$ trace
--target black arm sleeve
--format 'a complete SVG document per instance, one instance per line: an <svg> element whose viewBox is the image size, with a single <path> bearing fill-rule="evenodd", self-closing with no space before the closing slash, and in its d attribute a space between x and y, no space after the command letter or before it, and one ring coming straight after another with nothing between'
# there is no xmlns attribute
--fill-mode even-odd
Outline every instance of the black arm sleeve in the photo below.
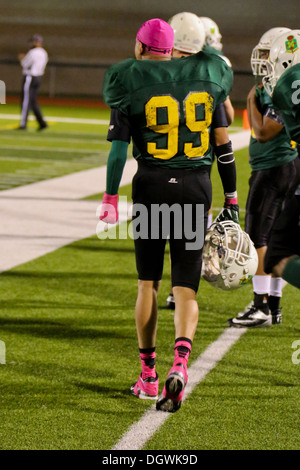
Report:
<svg viewBox="0 0 300 470"><path fill-rule="evenodd" d="M213 117L211 127L213 129L221 127L228 127L228 123L225 110L224 103L220 103L222 104L217 105L213 114Z"/></svg>
<svg viewBox="0 0 300 470"><path fill-rule="evenodd" d="M214 150L217 158L217 162L219 174L223 185L224 194L231 194L236 192L236 172L235 159L233 153L231 140L229 142L220 146L215 146Z"/></svg>
<svg viewBox="0 0 300 470"><path fill-rule="evenodd" d="M128 116L122 113L116 108L111 108L111 115L109 128L107 138L107 140L111 142L115 140L122 141L130 143L131 133L131 128Z"/></svg>

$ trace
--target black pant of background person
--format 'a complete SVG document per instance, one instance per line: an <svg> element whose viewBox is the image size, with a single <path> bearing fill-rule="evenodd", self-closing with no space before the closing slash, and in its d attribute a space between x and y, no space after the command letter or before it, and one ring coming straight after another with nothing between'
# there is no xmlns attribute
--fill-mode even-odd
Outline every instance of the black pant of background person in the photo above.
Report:
<svg viewBox="0 0 300 470"><path fill-rule="evenodd" d="M20 128L27 128L27 121L29 112L32 110L39 124L39 130L43 129L48 126L44 119L38 103L37 99L42 77L40 76L36 76L24 75L22 83L21 104L21 117Z"/></svg>

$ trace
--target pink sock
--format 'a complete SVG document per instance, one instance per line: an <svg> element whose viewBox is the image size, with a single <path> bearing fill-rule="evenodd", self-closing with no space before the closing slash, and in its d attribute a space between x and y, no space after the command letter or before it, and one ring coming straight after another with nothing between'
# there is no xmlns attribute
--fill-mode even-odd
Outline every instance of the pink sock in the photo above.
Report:
<svg viewBox="0 0 300 470"><path fill-rule="evenodd" d="M156 356L155 352L145 353L141 353L140 351L140 357L142 368L142 379L144 380L149 377L154 377L156 376L155 365L155 360Z"/></svg>
<svg viewBox="0 0 300 470"><path fill-rule="evenodd" d="M188 360L191 352L191 348L192 346L190 341L187 341L183 339L181 340L182 339L175 341L175 349L174 347L175 352L174 365L179 362L185 364L183 365L187 366Z"/></svg>

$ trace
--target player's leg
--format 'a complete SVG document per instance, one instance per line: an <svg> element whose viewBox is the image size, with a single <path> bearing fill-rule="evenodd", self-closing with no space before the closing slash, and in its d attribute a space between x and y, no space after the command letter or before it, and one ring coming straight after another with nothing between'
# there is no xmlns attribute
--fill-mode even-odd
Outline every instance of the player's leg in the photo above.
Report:
<svg viewBox="0 0 300 470"><path fill-rule="evenodd" d="M33 112L39 125L38 131L44 129L48 126L44 119L39 105L37 100L38 96L38 92L40 87L41 77L32 77L32 83L30 89L30 108Z"/></svg>
<svg viewBox="0 0 300 470"><path fill-rule="evenodd" d="M288 282L296 287L300 288L300 260L300 248L299 244L300 236L300 228L299 224L300 216L300 186L299 188L299 196L297 193L286 202L284 209L277 220L272 233L265 259L265 268L266 272L272 272L277 276L281 276Z"/></svg>
<svg viewBox="0 0 300 470"><path fill-rule="evenodd" d="M135 248L137 268L139 277L138 284L138 292L135 309L135 317L139 351L142 371L137 382L131 387L132 393L140 398L148 398L153 399L157 398L158 390L158 376L155 369L155 362L156 354L155 349L156 343L157 321L157 294L162 274L164 254L164 243L159 240L140 240L135 240Z"/></svg>
<svg viewBox="0 0 300 470"><path fill-rule="evenodd" d="M199 313L198 304L196 298L196 293L193 289L185 287L175 286L173 289L176 301L176 305L174 317L175 333L175 338L184 337L189 338L192 342L194 337L196 330L198 322Z"/></svg>
<svg viewBox="0 0 300 470"><path fill-rule="evenodd" d="M281 275L283 279L295 287L299 288L300 290L300 256L294 256L284 260L282 261L285 261L285 266L283 270L281 271ZM274 271L280 267L275 266Z"/></svg>
<svg viewBox="0 0 300 470"><path fill-rule="evenodd" d="M262 219L261 213L265 205L265 201L267 196L269 180L267 170L253 171L249 183L249 190L246 207L245 230L249 235L254 244L258 254L258 268L256 274L253 278L253 298L250 304L247 305L244 310L239 312L237 316L228 321L230 326L241 327L245 327L270 326L271 324L267 300L270 292L270 276L265 273L263 267L264 256L267 249L267 240L265 234L265 220Z"/></svg>
<svg viewBox="0 0 300 470"><path fill-rule="evenodd" d="M234 318L229 320L229 326L254 328L261 327L267 327L281 322L281 315L280 302L282 294L282 280L277 277L272 277L264 271L264 260L267 249L269 239L275 222L281 210L284 199L295 176L295 167L293 161L280 167L267 170L262 170L253 172L249 182L250 186L246 209L245 231L249 234L257 250L259 261L258 269L256 274L253 278L253 289L254 297L252 302L241 312Z"/></svg>
<svg viewBox="0 0 300 470"><path fill-rule="evenodd" d="M157 403L157 409L164 411L175 412L180 408L184 394L184 390L188 380L188 375L187 368L189 357L191 353L192 345L198 322L199 313L198 304L196 298L196 292L191 288L177 286L173 288L175 300L175 312L174 316L175 332L175 336L174 359L173 364L169 372L161 395Z"/></svg>
<svg viewBox="0 0 300 470"><path fill-rule="evenodd" d="M184 390L188 380L188 371L187 373L188 360L191 353L192 345L198 322L199 312L196 294L200 277L202 260L201 253L197 255L193 254L195 264L193 268L192 263L182 264L182 270L187 274L177 277L180 267L176 258L172 257L172 263L173 267L172 278L174 283L173 290L175 301L174 323L175 329L175 336L174 359L173 364L168 374L162 393L157 402L157 409L162 411L175 412L180 408L183 398ZM194 285L189 285L191 277L194 272ZM174 252L178 250L173 247ZM183 277L185 278L182 282Z"/></svg>
<svg viewBox="0 0 300 470"><path fill-rule="evenodd" d="M30 109L30 92L32 77L30 76L24 76L22 84L22 94L21 113L21 117L19 129L26 129L27 125L28 116Z"/></svg>
<svg viewBox="0 0 300 470"><path fill-rule="evenodd" d="M139 348L146 349L155 348L157 325L157 295L159 287L159 282L139 280L138 283L138 292L135 310L135 316L138 340Z"/></svg>
<svg viewBox="0 0 300 470"><path fill-rule="evenodd" d="M158 376L155 370L155 361L156 355L155 351L157 324L157 294L159 286L158 282L138 280L138 293L135 310L135 316L139 350L142 370L138 380L131 388L132 393L140 398L157 399L158 391Z"/></svg>
<svg viewBox="0 0 300 470"><path fill-rule="evenodd" d="M187 366L198 321L199 312L196 297L200 279L202 263L202 245L192 250L187 240L184 226L182 231L183 237L177 240L171 233L170 240L170 245L173 291L175 299L175 312L174 316L175 336L174 361L168 375L162 392L157 402L157 409L162 411L175 412L180 408L183 399L184 391L188 379ZM184 201L183 206L183 219L187 220L184 213L184 205L193 202L193 210L198 205L203 207L203 219L197 215L195 210L192 215L191 224L193 233L199 233L196 226L201 227L202 233L204 239L207 222L207 215L211 201L211 185L208 173L204 172L194 175L192 171L183 186Z"/></svg>
<svg viewBox="0 0 300 470"><path fill-rule="evenodd" d="M172 287L172 280L171 282L169 294L166 300L166 308L170 309L171 310L175 310L175 300ZM171 259L169 256L169 261L171 264Z"/></svg>
<svg viewBox="0 0 300 470"><path fill-rule="evenodd" d="M152 188L148 186L145 180L151 182L156 181L149 168L139 165L139 169L133 180L133 188L132 193L134 205L133 206L133 221L137 223L134 227L134 238L136 262L138 277L138 292L135 309L135 317L139 351L142 371L137 382L131 388L132 393L140 398L148 398L152 399L157 398L159 381L155 368L155 362L156 354L155 349L157 325L157 294L163 270L164 254L166 240L155 239L151 240L151 198L154 193ZM137 227L142 228L146 227L147 233L138 231ZM140 216L143 212L143 218Z"/></svg>

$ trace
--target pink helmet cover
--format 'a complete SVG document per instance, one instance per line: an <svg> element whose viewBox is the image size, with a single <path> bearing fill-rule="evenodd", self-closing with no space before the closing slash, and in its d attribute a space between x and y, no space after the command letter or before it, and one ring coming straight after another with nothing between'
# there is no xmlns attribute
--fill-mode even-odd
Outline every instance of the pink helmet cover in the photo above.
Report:
<svg viewBox="0 0 300 470"><path fill-rule="evenodd" d="M172 51L174 40L174 30L169 24L162 20L157 18L154 18L144 23L138 31L136 38L141 42L146 45L146 50L154 54L163 55L170 55Z"/></svg>

